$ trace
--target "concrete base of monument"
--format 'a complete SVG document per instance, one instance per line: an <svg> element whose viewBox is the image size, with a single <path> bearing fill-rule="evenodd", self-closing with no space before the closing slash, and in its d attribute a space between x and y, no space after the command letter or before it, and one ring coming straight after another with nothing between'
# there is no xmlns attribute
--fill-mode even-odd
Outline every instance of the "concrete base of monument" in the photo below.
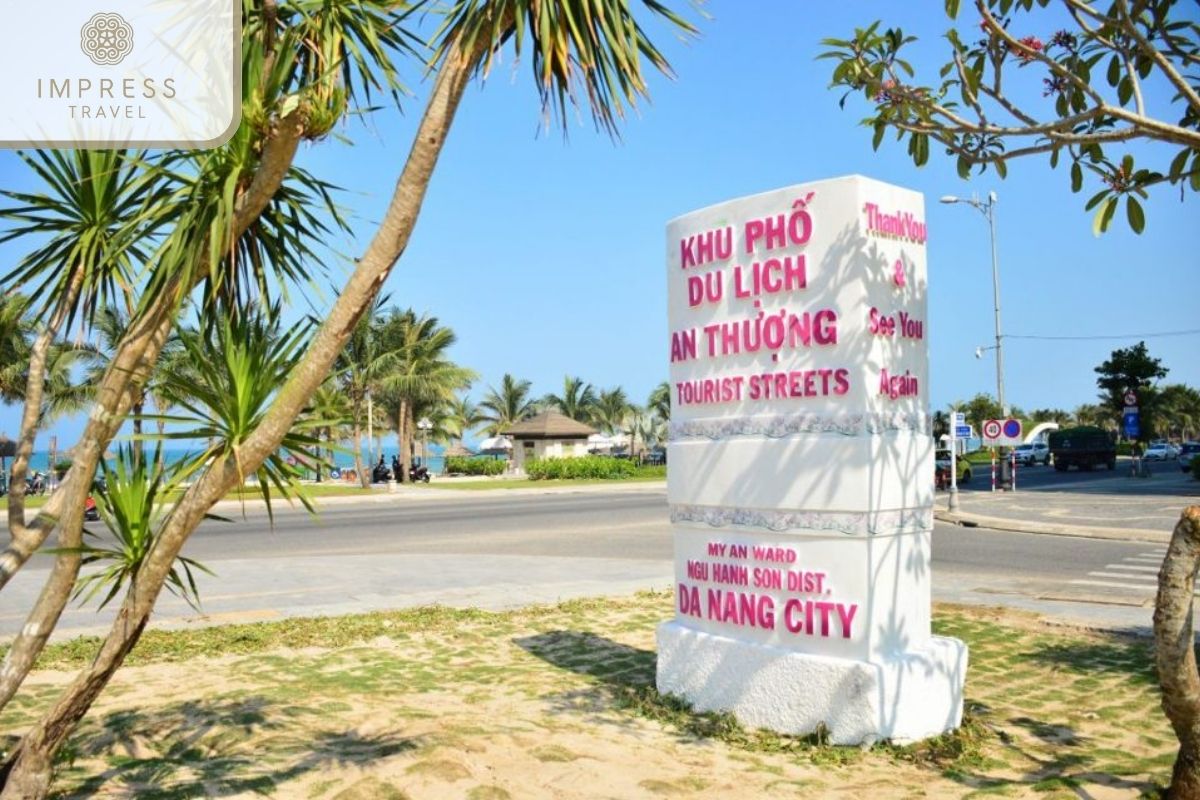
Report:
<svg viewBox="0 0 1200 800"><path fill-rule="evenodd" d="M831 743L851 745L887 740L899 743L913 742L955 729L961 722L968 649L959 639L931 637L926 646L878 663L799 653L707 633L670 621L658 626L657 688L661 693L680 696L690 702L696 711L728 711L748 728L763 728L786 734L805 735L824 725Z"/></svg>

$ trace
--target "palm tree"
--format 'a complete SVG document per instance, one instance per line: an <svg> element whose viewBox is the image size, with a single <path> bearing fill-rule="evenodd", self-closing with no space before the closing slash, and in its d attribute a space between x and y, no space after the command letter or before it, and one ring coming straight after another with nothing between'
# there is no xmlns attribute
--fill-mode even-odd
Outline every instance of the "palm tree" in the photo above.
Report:
<svg viewBox="0 0 1200 800"><path fill-rule="evenodd" d="M27 394L29 369L35 329L28 315L28 303L26 298L14 293L10 296L0 297L0 402L15 403L25 401ZM37 428L41 428L60 415L76 412L86 404L89 395L85 385L74 381L75 372L85 355L85 349L57 340L49 342L43 355L42 384L38 393L40 409L36 417Z"/></svg>
<svg viewBox="0 0 1200 800"><path fill-rule="evenodd" d="M187 377L192 365L192 358L182 345L181 335L177 332L171 334L161 348L155 365L149 376L135 392L131 406L133 435L135 439L142 437L147 401L154 400L156 413L161 417L171 406L171 396L187 386ZM93 343L80 349L80 360L86 364L85 377L81 393L86 400L94 397L94 388L100 384L128 330L130 319L128 313L115 304L105 304L94 312L92 324ZM131 455L135 460L143 455L143 448L134 448ZM160 418L157 422L158 432L161 436L166 425ZM156 456L163 458L163 452L159 449Z"/></svg>
<svg viewBox="0 0 1200 800"><path fill-rule="evenodd" d="M658 420L664 422L669 421L671 414L671 393L669 383L664 381L654 388L651 392L647 401L647 408Z"/></svg>
<svg viewBox="0 0 1200 800"><path fill-rule="evenodd" d="M558 409L564 415L574 420L585 423L591 423L594 418L598 399L594 388L580 378L568 375L564 377L563 391L561 395L551 394L546 395L544 399L547 404Z"/></svg>
<svg viewBox="0 0 1200 800"><path fill-rule="evenodd" d="M618 386L612 389L600 391L594 404L592 418L602 431L609 434L624 432L626 422L633 407L622 387Z"/></svg>
<svg viewBox="0 0 1200 800"><path fill-rule="evenodd" d="M404 482L408 478L416 429L415 424L417 407L427 407L441 400L452 400L457 392L468 388L476 376L474 372L449 360L445 354L457 339L452 329L439 325L438 320L427 315L418 316L412 309L401 311L394 309L380 325L380 336L386 349L395 353L385 372L380 378L380 384L393 411L400 454L401 474L396 479Z"/></svg>
<svg viewBox="0 0 1200 800"><path fill-rule="evenodd" d="M1108 409L1096 404L1081 404L1072 412L1072 416L1078 425L1098 427L1108 430L1116 430L1116 423Z"/></svg>
<svg viewBox="0 0 1200 800"><path fill-rule="evenodd" d="M349 400L332 378L321 386L315 393L300 420L306 423L313 423L309 427L318 443L313 460L317 482L321 481L324 464L332 467L334 460L334 452L337 445L352 427L352 408ZM325 451L324 459L320 451L323 444Z"/></svg>
<svg viewBox="0 0 1200 800"><path fill-rule="evenodd" d="M369 488L371 478L370 470L374 465L365 466L371 459L363 456L363 425L373 408L372 393L380 390L382 377L395 365L397 358L396 351L388 348L386 340L381 334L381 312L389 297L381 296L375 302L368 313L360 319L335 364L335 370L351 409L353 448L356 469L363 488ZM374 429L374 419L367 427Z"/></svg>
<svg viewBox="0 0 1200 800"><path fill-rule="evenodd" d="M495 436L500 431L524 419L533 413L534 404L530 398L531 381L518 379L506 372L502 378L499 390L491 386L479 406L481 413L481 422L486 423L484 430L489 436Z"/></svg>
<svg viewBox="0 0 1200 800"><path fill-rule="evenodd" d="M1161 389L1158 400L1158 413L1168 433L1176 432L1181 439L1188 439L1200 426L1200 391L1182 384L1170 384Z"/></svg>
<svg viewBox="0 0 1200 800"><path fill-rule="evenodd" d="M474 403L463 393L448 402L446 409L447 428L451 433L451 439L457 440L461 445L467 433L489 421L481 405Z"/></svg>
<svg viewBox="0 0 1200 800"><path fill-rule="evenodd" d="M7 294L0 295L0 401L7 403L21 402L25 393L25 371L29 361L30 342L34 331L27 317L27 299L17 293Z"/></svg>
<svg viewBox="0 0 1200 800"><path fill-rule="evenodd" d="M133 578L107 637L77 677L28 729L8 760L4 791L16 796L45 797L55 756L139 640L176 557L209 508L242 478L275 457L297 418L330 371L359 319L366 313L409 242L435 168L467 86L477 76L485 76L506 46L529 54L544 112L586 103L598 127L613 132L628 108L648 92L643 62L669 72L665 58L646 35L627 0L602 0L582 5L553 0L459 0L450 5L433 41L429 67L436 77L389 207L304 355L288 370L285 384L273 392L265 412L240 425L237 443L210 450L202 476L192 483L158 532L154 554ZM320 227L307 224L294 159L300 142L324 138L347 111L357 109L372 90L399 93L392 53L405 49L404 13L385 0L327 0L310 8L287 0L269 3L249 0L243 34L245 119L258 123L242 125L228 146L192 155L196 168L181 172L189 190L168 207L176 224L164 259L156 263L138 307L141 322L131 328L106 375L81 443L88 457L71 468L76 479L37 515L41 543L61 518L68 547L77 543L79 507L101 451L121 421L127 385L143 380L139 365L155 363L166 333L177 323L179 301L201 286L210 298L241 298L244 294L226 290L236 280L261 278L265 269L303 274L309 260L296 257L319 237ZM24 677L58 616L38 611L29 619L38 635L16 639L7 654L7 674ZM643 0L642 7L686 33L695 29L661 0ZM213 301L216 312L229 309Z"/></svg>

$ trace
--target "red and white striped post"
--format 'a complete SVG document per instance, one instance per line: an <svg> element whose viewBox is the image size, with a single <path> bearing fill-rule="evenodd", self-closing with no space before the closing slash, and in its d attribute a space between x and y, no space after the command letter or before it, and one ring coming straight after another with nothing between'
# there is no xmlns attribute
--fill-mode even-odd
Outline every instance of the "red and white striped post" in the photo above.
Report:
<svg viewBox="0 0 1200 800"><path fill-rule="evenodd" d="M1015 491L1017 487L1017 461L1015 457L1015 450L1010 454L1011 462L1011 491Z"/></svg>
<svg viewBox="0 0 1200 800"><path fill-rule="evenodd" d="M997 465L996 452L994 448L992 448L991 453L991 491L996 492L997 476Z"/></svg>

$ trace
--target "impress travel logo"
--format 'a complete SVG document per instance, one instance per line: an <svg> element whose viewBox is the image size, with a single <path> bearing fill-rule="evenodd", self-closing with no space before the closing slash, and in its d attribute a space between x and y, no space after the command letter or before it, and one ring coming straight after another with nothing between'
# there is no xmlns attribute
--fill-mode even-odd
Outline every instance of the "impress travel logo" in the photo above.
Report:
<svg viewBox="0 0 1200 800"><path fill-rule="evenodd" d="M4 10L11 34L0 52L0 147L185 147L203 148L220 146L233 136L240 120L240 45L241 5L239 0L58 0L54 3L12 3Z"/></svg>

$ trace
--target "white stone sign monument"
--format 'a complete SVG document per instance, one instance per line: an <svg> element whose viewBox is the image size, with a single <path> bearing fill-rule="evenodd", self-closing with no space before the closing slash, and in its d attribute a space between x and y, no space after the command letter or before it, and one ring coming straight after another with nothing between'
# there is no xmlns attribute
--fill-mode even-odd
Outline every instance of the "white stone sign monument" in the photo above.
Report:
<svg viewBox="0 0 1200 800"><path fill-rule="evenodd" d="M833 743L918 740L959 726L968 651L961 641L930 635L930 545L934 483L933 448L929 419L926 294L926 227L922 194L858 176L795 186L713 206L673 220L667 230L672 409L668 465L668 490L675 549L676 615L658 628L658 689L687 698L699 710L730 710L745 725L801 735L825 726Z"/></svg>

